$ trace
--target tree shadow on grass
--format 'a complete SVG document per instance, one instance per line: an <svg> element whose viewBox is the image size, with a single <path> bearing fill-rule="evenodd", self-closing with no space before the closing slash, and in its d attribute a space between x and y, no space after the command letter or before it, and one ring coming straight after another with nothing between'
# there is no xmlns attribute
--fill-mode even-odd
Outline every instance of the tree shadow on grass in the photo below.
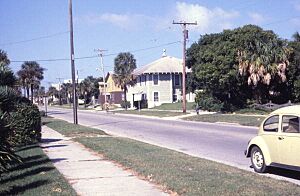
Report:
<svg viewBox="0 0 300 196"><path fill-rule="evenodd" d="M36 160L24 162L18 165L14 166L8 169L11 171L20 170L27 169L32 167L37 166L44 164L50 163L51 161L47 158L42 159Z"/></svg>
<svg viewBox="0 0 300 196"><path fill-rule="evenodd" d="M37 144L31 144L33 145L28 145L20 147L17 147L15 151L15 152L19 152L31 149L38 148L39 148L39 145Z"/></svg>
<svg viewBox="0 0 300 196"><path fill-rule="evenodd" d="M6 191L0 192L0 196L13 195L18 195L24 192L24 191L36 188L49 183L51 181L47 180L37 180L39 181L32 182L24 185L14 186L10 187L10 189Z"/></svg>
<svg viewBox="0 0 300 196"><path fill-rule="evenodd" d="M38 174L42 174L41 173L50 171L54 169L54 167L38 167L40 168L36 168L29 171L27 171L21 174L10 176L7 178L2 179L4 180L0 180L0 183L3 184L9 182L15 181L16 180L25 178L31 176Z"/></svg>

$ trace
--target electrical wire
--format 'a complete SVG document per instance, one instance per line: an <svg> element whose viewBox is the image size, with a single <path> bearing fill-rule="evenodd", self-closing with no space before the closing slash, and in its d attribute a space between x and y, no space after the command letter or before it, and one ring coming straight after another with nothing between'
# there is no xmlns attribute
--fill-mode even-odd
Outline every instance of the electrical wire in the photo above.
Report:
<svg viewBox="0 0 300 196"><path fill-rule="evenodd" d="M63 61L68 61L71 59L69 58L59 58L55 59L45 59L27 60L11 60L10 62L18 63L28 61L45 62ZM163 44L156 46L149 47L145 48L138 49L130 51L125 51L128 52L133 53L140 52L157 48L164 46L172 45L177 43L181 43L181 41L173 41L175 42L171 42ZM94 55L90 56L80 57L76 57L73 59L77 60L88 59L92 58L96 58L99 56L97 55ZM113 53L105 55L103 55L104 57L107 56L114 56L119 54L120 52L116 53Z"/></svg>
<svg viewBox="0 0 300 196"><path fill-rule="evenodd" d="M59 32L57 33L44 36L42 36L26 40L19 41L13 42L4 43L0 43L0 46L4 46L11 45L19 44L33 41L44 39L54 37L65 34L69 33L69 31L64 31L66 32Z"/></svg>

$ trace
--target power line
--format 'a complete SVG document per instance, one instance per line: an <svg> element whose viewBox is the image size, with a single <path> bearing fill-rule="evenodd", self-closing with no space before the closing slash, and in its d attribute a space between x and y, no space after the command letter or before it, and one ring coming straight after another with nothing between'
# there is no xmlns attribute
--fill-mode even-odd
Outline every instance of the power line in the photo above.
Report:
<svg viewBox="0 0 300 196"><path fill-rule="evenodd" d="M0 43L0 47L1 46L11 45L24 43L38 40L49 38L61 35L69 33L69 31L64 31L66 32L61 32L57 33L44 36L42 36L26 40L19 41L13 42L4 43Z"/></svg>
<svg viewBox="0 0 300 196"><path fill-rule="evenodd" d="M58 58L54 59L45 59L27 60L12 60L9 62L18 63L28 61L46 62L63 61L68 61L71 59L69 58ZM128 52L133 53L140 52L157 48L164 46L172 45L177 43L181 43L181 41L173 41L175 42L171 42L163 44L156 46L155 46L144 48L129 51L125 51ZM91 55L93 56L76 57L73 59L77 60L88 59L92 58L96 58L99 56L97 55ZM112 53L105 55L103 55L104 57L118 55L119 53L119 52L117 53Z"/></svg>

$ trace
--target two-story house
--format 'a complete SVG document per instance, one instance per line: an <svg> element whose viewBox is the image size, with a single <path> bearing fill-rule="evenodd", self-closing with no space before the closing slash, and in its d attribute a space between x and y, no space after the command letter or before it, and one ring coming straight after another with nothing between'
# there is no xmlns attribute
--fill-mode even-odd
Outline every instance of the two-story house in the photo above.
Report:
<svg viewBox="0 0 300 196"><path fill-rule="evenodd" d="M142 100L146 101L148 105L148 108L150 108L161 105L163 103L171 103L176 102L182 100L182 60L174 57L164 55L159 59L142 67L136 69L133 73L136 78L136 84L133 86L128 86L127 100L131 103L131 106L136 105L136 102ZM188 102L194 102L194 94L187 94L186 98ZM190 73L190 69L186 69L187 74Z"/></svg>
<svg viewBox="0 0 300 196"><path fill-rule="evenodd" d="M105 85L103 82L99 82L99 88L100 94L99 98L100 100L100 104L103 104L105 100L104 95L106 95L106 102L110 104L115 104L117 105L121 103L123 99L123 90L115 84L114 80L113 79L113 74L110 72L108 72L105 78Z"/></svg>

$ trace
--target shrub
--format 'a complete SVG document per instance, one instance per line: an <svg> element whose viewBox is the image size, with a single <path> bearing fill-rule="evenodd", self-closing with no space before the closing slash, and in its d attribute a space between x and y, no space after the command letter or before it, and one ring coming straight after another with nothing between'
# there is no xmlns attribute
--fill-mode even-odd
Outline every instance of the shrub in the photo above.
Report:
<svg viewBox="0 0 300 196"><path fill-rule="evenodd" d="M130 108L131 106L130 102L128 101L124 102L126 101L122 101L121 103L121 107L124 108Z"/></svg>
<svg viewBox="0 0 300 196"><path fill-rule="evenodd" d="M34 105L30 103L29 105L26 101L22 101L16 104L16 111L11 113L10 118L10 124L9 126L12 131L9 138L9 142L18 145L23 145L35 143L41 140L41 117L38 108Z"/></svg>
<svg viewBox="0 0 300 196"><path fill-rule="evenodd" d="M195 99L196 104L197 104L199 109L211 111L221 111L223 109L224 105L223 103L215 98L209 94L205 92L197 92Z"/></svg>

